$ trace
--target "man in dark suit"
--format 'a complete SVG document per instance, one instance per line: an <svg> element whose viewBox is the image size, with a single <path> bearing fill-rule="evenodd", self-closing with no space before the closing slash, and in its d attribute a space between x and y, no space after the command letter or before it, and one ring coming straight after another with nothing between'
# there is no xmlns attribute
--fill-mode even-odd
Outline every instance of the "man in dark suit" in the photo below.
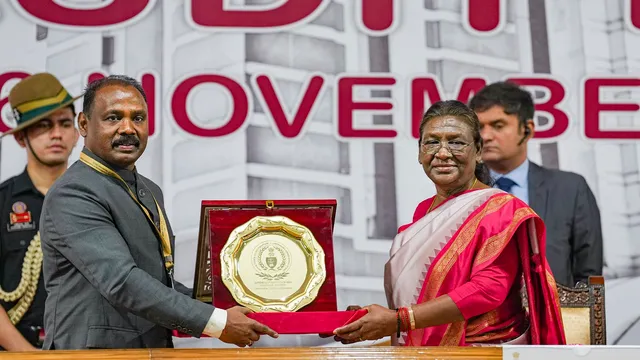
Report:
<svg viewBox="0 0 640 360"><path fill-rule="evenodd" d="M89 84L84 95L83 111L78 116L79 133L85 138L85 146L80 157L51 188L46 196L40 222L45 287L48 293L44 317L45 333L44 349L173 347L171 329L197 337L205 334L239 346L251 345L262 334L278 337L273 330L247 317L248 308L236 307L226 310L192 299L187 288L175 282L173 276L174 237L164 210L162 192L156 184L136 171L135 163L145 149L148 136L148 111L145 92L137 81L125 76L110 76Z"/></svg>
<svg viewBox="0 0 640 360"><path fill-rule="evenodd" d="M555 169L547 169L527 160L527 144L534 134L534 104L531 94L511 82L497 82L484 87L470 101L469 105L477 114L481 123L481 134L484 142L482 159L488 166L496 182L494 186L511 193L530 205L545 222L547 233L547 257L552 271L557 282L567 286L574 286L579 282L586 282L590 275L602 275L603 263L603 251L602 234L599 210L594 196L582 175Z"/></svg>

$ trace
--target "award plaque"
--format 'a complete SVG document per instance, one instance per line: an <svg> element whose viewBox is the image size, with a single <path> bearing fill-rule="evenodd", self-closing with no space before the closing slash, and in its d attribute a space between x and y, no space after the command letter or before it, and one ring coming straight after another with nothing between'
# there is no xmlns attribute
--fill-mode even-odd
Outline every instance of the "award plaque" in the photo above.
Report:
<svg viewBox="0 0 640 360"><path fill-rule="evenodd" d="M234 298L236 302L257 312L281 311L297 311L314 300L326 277L325 257L324 251L308 228L284 216L256 216L232 231L220 254L221 270L221 279Z"/></svg>
<svg viewBox="0 0 640 360"><path fill-rule="evenodd" d="M335 199L323 200L250 200L246 201L206 200L201 204L199 237L194 279L193 298L212 304L217 308L226 309L239 305L254 310L248 316L270 327L281 334L308 334L331 333L334 329L361 317L366 311L337 311L333 247L333 230L337 204Z"/></svg>

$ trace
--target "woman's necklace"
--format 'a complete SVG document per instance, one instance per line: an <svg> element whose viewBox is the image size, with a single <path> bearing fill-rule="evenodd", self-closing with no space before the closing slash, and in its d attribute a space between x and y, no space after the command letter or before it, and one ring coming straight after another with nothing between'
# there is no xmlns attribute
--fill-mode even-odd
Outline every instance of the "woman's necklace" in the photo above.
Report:
<svg viewBox="0 0 640 360"><path fill-rule="evenodd" d="M437 196L432 202L426 214L430 213L436 201ZM476 177L471 187L468 189L466 190L472 189L476 184L478 179Z"/></svg>

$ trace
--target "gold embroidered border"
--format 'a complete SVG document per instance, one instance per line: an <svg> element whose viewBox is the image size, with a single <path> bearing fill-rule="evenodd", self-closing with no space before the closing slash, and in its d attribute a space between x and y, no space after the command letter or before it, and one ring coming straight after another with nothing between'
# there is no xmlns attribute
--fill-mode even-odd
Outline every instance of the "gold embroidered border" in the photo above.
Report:
<svg viewBox="0 0 640 360"><path fill-rule="evenodd" d="M484 334L479 336L473 337L469 337L465 339L466 343L492 343L490 342L509 340L507 336L510 334L513 334L517 332L517 325L513 325L506 328ZM498 343L495 344L498 345Z"/></svg>
<svg viewBox="0 0 640 360"><path fill-rule="evenodd" d="M511 222L508 227L498 234L493 236L486 240L484 244L478 252L472 267L475 267L496 256L504 249L510 240L521 220L527 216L535 214L529 207L517 209Z"/></svg>
<svg viewBox="0 0 640 360"><path fill-rule="evenodd" d="M461 341L462 336L465 325L465 321L461 321L454 323L447 325L447 330L444 335L440 343L440 346L459 346Z"/></svg>
<svg viewBox="0 0 640 360"><path fill-rule="evenodd" d="M473 334L480 329L484 327L489 326L489 324L495 323L499 317L498 311L499 310L495 309L491 311L481 315L471 321L468 321L466 329L467 336L469 333Z"/></svg>

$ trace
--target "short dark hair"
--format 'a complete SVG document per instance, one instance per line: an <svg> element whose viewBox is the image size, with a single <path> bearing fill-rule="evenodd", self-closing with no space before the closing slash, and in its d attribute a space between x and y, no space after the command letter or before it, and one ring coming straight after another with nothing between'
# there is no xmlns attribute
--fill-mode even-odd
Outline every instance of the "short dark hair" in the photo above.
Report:
<svg viewBox="0 0 640 360"><path fill-rule="evenodd" d="M77 115L76 112L74 103L69 104L66 108L68 108L72 111L74 119L75 119L76 115Z"/></svg>
<svg viewBox="0 0 640 360"><path fill-rule="evenodd" d="M428 122L436 118L447 116L452 116L466 123L470 127L472 134L471 133L477 151L482 151L483 141L480 132L480 122L476 113L465 104L457 100L447 100L445 101L439 101L433 104L425 113L419 127L420 132L419 147L422 142L422 134L425 127ZM492 187L493 181L486 163L478 162L474 172L477 179L481 182Z"/></svg>
<svg viewBox="0 0 640 360"><path fill-rule="evenodd" d="M494 106L501 106L506 114L511 115L516 115L519 121L519 125L526 126L526 122L534 117L535 108L532 96L528 91L524 90L516 84L508 81L496 82L486 86L479 91L469 102L469 107L473 110L479 112L485 111Z"/></svg>
<svg viewBox="0 0 640 360"><path fill-rule="evenodd" d="M120 85L133 87L140 92L146 104L147 100L144 90L139 82L133 78L125 75L110 75L101 79L88 83L85 89L83 101L83 111L87 117L89 116L95 99L95 95L98 90L109 85Z"/></svg>

